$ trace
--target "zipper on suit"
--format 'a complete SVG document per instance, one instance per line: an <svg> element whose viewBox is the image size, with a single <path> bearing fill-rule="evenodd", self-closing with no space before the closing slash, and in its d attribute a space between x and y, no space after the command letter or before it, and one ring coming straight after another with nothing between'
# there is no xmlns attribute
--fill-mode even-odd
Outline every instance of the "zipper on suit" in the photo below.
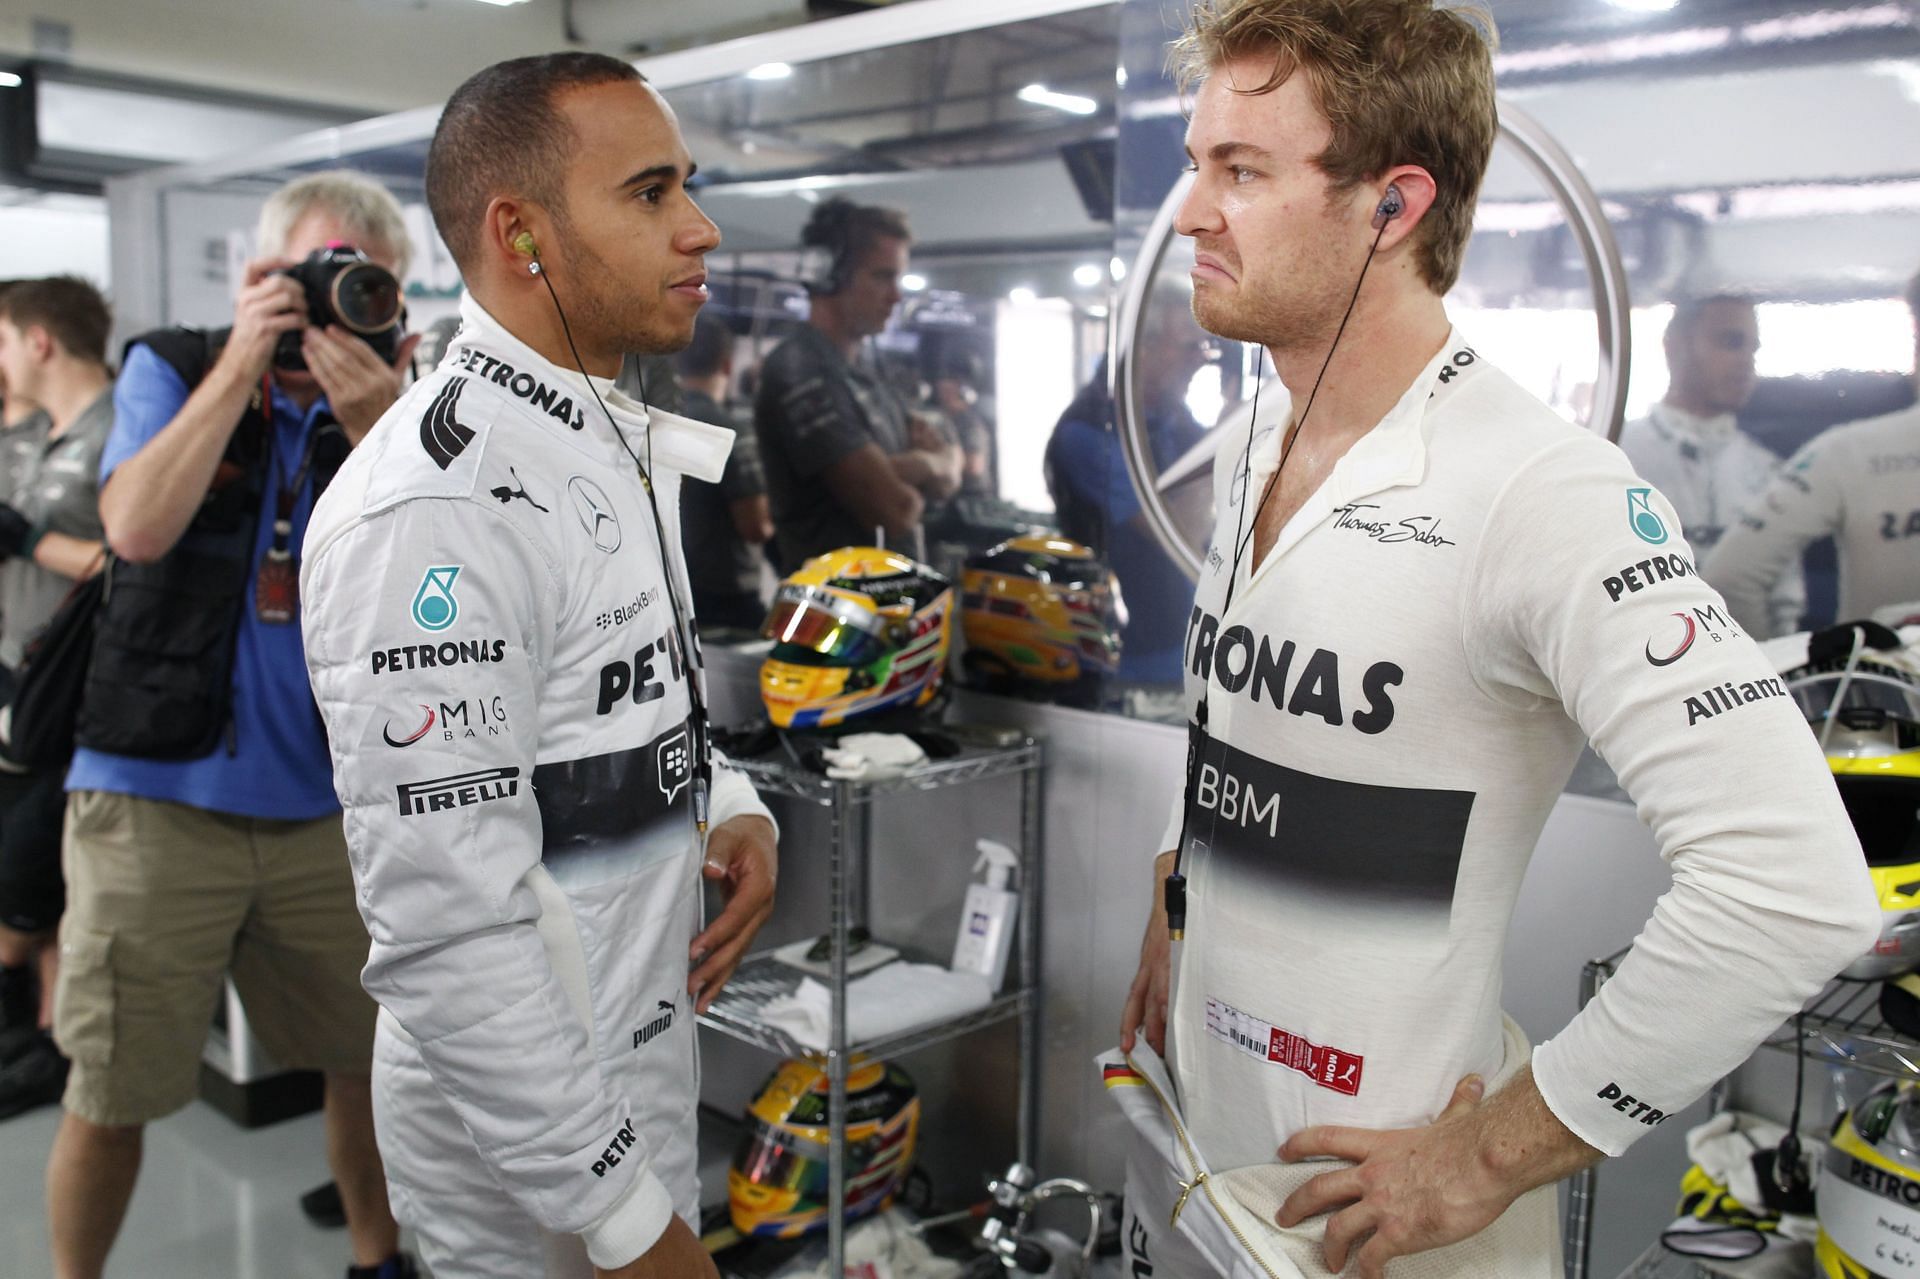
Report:
<svg viewBox="0 0 1920 1279"><path fill-rule="evenodd" d="M1246 1254L1272 1279L1282 1279L1255 1249L1215 1195L1210 1175L1200 1170L1198 1158L1177 1113L1151 1078L1135 1066L1130 1054L1122 1054L1129 1066L1154 1095L1171 1123L1187 1163L1190 1180L1181 1182L1181 1193L1174 1206L1169 1225L1173 1228L1194 1190L1200 1190Z"/></svg>

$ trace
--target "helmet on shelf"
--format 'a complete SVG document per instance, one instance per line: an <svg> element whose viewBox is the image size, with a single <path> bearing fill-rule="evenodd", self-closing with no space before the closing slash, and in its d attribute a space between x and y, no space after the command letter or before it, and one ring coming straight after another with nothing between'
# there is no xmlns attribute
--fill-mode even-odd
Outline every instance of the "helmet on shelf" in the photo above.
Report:
<svg viewBox="0 0 1920 1279"><path fill-rule="evenodd" d="M787 1059L771 1075L749 1107L746 1132L728 1173L730 1217L742 1236L794 1238L828 1225L829 1080L823 1058ZM858 1054L850 1062L846 1090L845 1217L849 1222L884 1207L900 1187L912 1165L921 1107L914 1082L901 1067Z"/></svg>
<svg viewBox="0 0 1920 1279"><path fill-rule="evenodd" d="M1885 980L1920 968L1920 756L1920 632L1909 630L1905 637L1873 624L1850 624L1805 636L1805 659L1783 671L1787 687L1816 736L1860 840L1882 910L1882 932L1874 950L1848 966L1840 976L1857 981Z"/></svg>
<svg viewBox="0 0 1920 1279"><path fill-rule="evenodd" d="M943 674L951 636L952 590L949 580L928 566L897 553L873 547L847 547L810 559L780 584L761 634L775 642L759 673L762 699L773 725L783 728L825 728L884 712L916 708L933 699Z"/></svg>
<svg viewBox="0 0 1920 1279"><path fill-rule="evenodd" d="M1126 612L1116 577L1090 547L1055 536L1025 535L1010 539L967 559L962 578L962 625L967 647L962 662L972 681L994 689L1020 682L1054 686L1113 674L1118 668Z"/></svg>
<svg viewBox="0 0 1920 1279"><path fill-rule="evenodd" d="M1816 1273L1829 1279L1873 1279L1910 1268L1883 1260L1890 1252L1913 1255L1920 1237L1920 1086L1912 1082L1888 1082L1873 1091L1842 1116L1823 1160L1816 1192L1819 1231L1815 1246Z"/></svg>

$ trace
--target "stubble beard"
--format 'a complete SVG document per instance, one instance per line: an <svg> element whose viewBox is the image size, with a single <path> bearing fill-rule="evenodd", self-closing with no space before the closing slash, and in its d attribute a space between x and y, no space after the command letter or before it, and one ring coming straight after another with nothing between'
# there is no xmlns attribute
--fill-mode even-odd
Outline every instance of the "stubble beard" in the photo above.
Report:
<svg viewBox="0 0 1920 1279"><path fill-rule="evenodd" d="M666 328L659 313L651 311L644 302L620 285L620 277L600 255L574 238L567 241L563 261L574 296L567 302L577 341L590 334L597 345L627 354L642 356L672 354L682 350L691 340L691 325L684 334Z"/></svg>

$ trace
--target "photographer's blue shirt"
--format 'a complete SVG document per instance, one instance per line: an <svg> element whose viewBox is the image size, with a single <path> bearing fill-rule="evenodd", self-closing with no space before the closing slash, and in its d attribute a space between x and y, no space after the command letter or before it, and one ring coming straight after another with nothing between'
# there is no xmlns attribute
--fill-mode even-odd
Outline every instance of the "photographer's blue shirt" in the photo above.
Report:
<svg viewBox="0 0 1920 1279"><path fill-rule="evenodd" d="M258 621L255 605L255 574L250 574L233 667L232 738L201 759L182 761L139 759L82 748L77 751L67 779L67 789L109 791L247 817L295 820L321 818L338 812L326 739L308 682L299 623L268 624ZM173 420L192 391L175 370L145 346L134 347L115 387L115 423L102 455L100 481L103 487L116 467L139 452ZM254 553L256 567L268 549L279 485L296 471L312 432L330 414L324 397L304 411L275 387L271 399L273 471L265 488ZM312 475L303 479L294 511L291 546L301 547L313 501Z"/></svg>

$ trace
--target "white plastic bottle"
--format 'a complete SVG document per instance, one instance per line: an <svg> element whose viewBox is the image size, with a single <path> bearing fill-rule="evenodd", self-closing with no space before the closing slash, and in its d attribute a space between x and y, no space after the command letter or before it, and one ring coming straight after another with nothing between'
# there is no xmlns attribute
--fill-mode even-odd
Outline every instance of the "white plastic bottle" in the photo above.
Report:
<svg viewBox="0 0 1920 1279"><path fill-rule="evenodd" d="M976 843L979 854L973 870L986 869L985 882L973 884L968 888L950 967L955 972L973 972L985 977L997 994L1002 984L1010 952L1019 895L1009 884L1020 862L1016 854L1004 844L984 838Z"/></svg>

